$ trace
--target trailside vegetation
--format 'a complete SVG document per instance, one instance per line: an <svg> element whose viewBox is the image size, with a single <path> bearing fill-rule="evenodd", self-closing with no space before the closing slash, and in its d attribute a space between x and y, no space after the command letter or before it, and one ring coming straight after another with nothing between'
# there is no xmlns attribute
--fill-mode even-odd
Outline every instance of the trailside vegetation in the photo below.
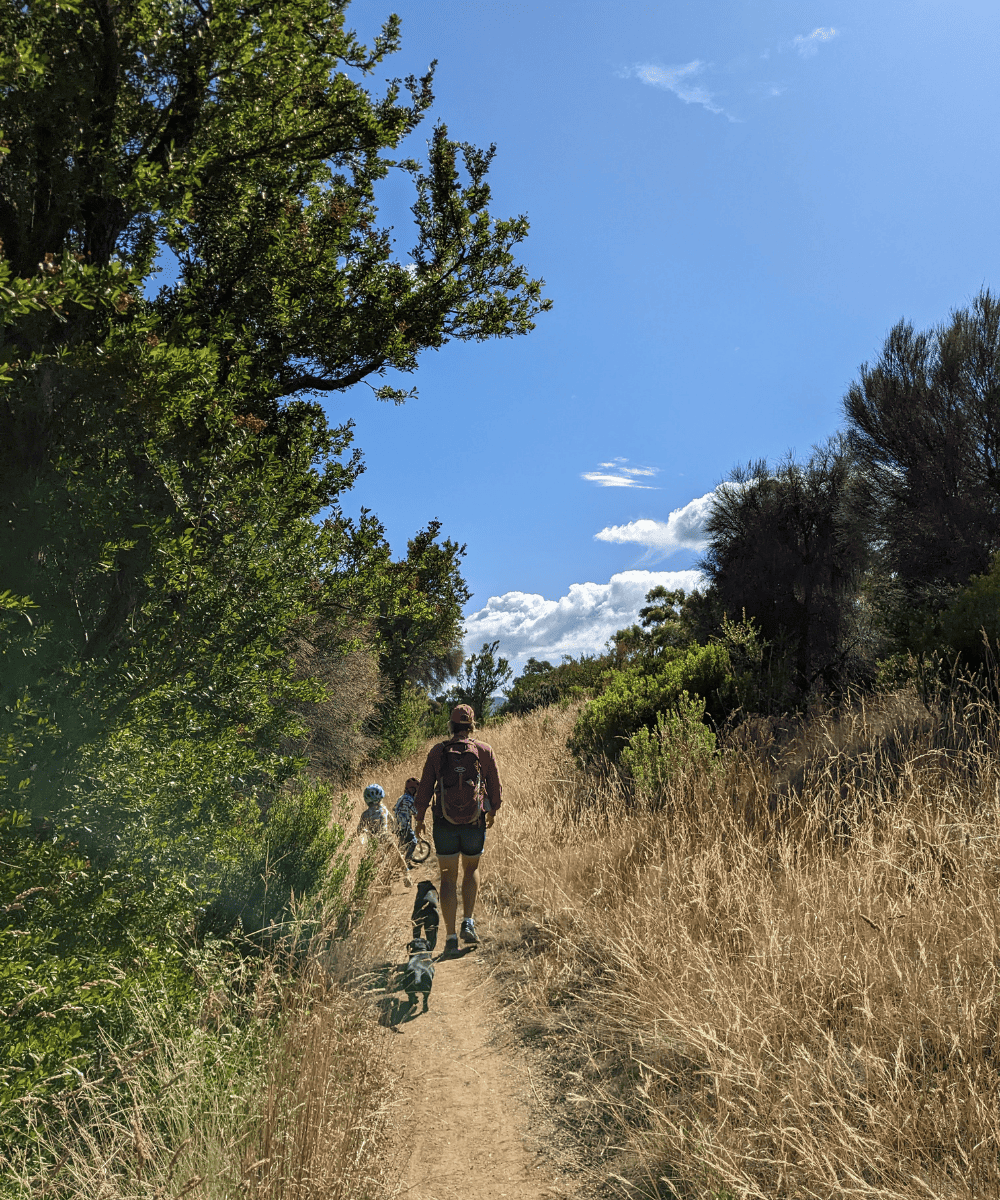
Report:
<svg viewBox="0 0 1000 1200"><path fill-rule="evenodd" d="M986 289L944 325L920 334L904 321L891 330L875 365L863 364L845 399L846 428L801 461L749 462L717 488L705 528L704 588L687 594L658 586L649 592L636 624L615 633L603 654L553 664L532 659L508 691L505 711L521 715L550 704L585 698L569 744L580 764L640 785L650 772L651 746L660 754L699 713L713 736L726 735L751 716L782 724L816 707L914 680L926 695L955 672L992 669L996 661L998 574L1000 570L1000 477L995 460L1000 437L1000 302Z"/></svg>
<svg viewBox="0 0 1000 1200"><path fill-rule="evenodd" d="M708 523L704 591L686 596L655 589L635 625L618 633L592 664L532 662L508 693L520 712L491 738L506 775L509 810L497 830L483 898L501 929L489 947L494 975L526 1042L546 1050L553 1118L578 1150L577 1186L599 1196L971 1198L1000 1190L1000 1081L996 1053L1000 810L994 782L1000 763L1000 517L996 455L1000 437L1000 303L985 291L941 327L920 334L903 322L847 394L845 432L800 461L750 463L719 488Z"/></svg>
<svg viewBox="0 0 1000 1200"><path fill-rule="evenodd" d="M374 515L347 520L338 505L364 466L346 412L331 425L324 400L363 382L377 398L400 403L415 394L386 381L450 341L524 335L549 302L515 255L528 221L493 215L487 178L493 151L454 141L440 122L431 132L424 161L399 156L400 145L431 110L433 71L371 91L366 80L400 45L396 17L365 47L346 25L347 0L293 0L274 6L230 0L43 0L29 5L0 3L0 422L0 1004L8 1029L0 1062L0 1154L31 1140L108 1078L104 1042L137 1052L155 1024L171 1029L197 1009L200 983L190 955L215 939L247 938L264 954L288 927L290 904L315 895L346 923L368 876L349 879L337 786L365 755L397 751L416 722L410 694L456 668L465 589L459 547L432 521L396 560ZM393 172L413 187L414 243L401 255L377 217L375 186ZM311 770L304 756L319 741L329 771Z"/></svg>

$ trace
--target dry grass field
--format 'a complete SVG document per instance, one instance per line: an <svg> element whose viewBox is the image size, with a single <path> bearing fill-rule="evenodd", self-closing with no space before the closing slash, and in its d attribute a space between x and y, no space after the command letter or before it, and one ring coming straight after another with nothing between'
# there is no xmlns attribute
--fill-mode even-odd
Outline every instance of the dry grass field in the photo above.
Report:
<svg viewBox="0 0 1000 1200"><path fill-rule="evenodd" d="M729 1200L993 1200L1000 1195L1000 911L1000 720L992 706L975 698L929 711L909 693L822 716L776 742L764 722L744 725L724 746L714 767L680 773L666 793L636 797L576 770L565 744L577 711L554 708L488 727L481 735L497 751L506 800L488 844L479 912L483 958L535 1069L548 1077L535 1098L580 1150L579 1195ZM331 972L323 935L306 970L264 972L245 999L250 1020L231 1021L208 1004L196 1026L133 1061L123 1048L107 1048L125 1102L103 1108L99 1094L66 1119L56 1172L25 1161L5 1180L21 1195L120 1200L189 1196L198 1200L381 1200L398 1192L390 1135L398 1068L388 1048L393 1036L345 979L359 972L380 916L371 909L345 951L361 957ZM372 772L393 801L423 756ZM375 896L395 877L390 862Z"/></svg>
<svg viewBox="0 0 1000 1200"><path fill-rule="evenodd" d="M620 791L579 774L564 747L575 711L551 709L486 729L505 782L505 802L484 860L481 926L511 1017L551 1065L566 1124L587 1147L591 1187L602 1194L635 1196L972 1200L1000 1196L1000 936L998 932L1000 732L995 711L979 702L928 712L913 695L903 694L814 721L778 753L763 728L742 730L714 771L679 777L668 794L627 801ZM412 759L387 778L389 794L418 765Z"/></svg>

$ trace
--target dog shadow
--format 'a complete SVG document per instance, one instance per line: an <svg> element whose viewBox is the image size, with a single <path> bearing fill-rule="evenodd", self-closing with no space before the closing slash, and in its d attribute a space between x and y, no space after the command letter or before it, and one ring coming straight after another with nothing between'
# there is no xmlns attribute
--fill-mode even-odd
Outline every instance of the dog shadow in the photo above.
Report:
<svg viewBox="0 0 1000 1200"><path fill-rule="evenodd" d="M379 1014L379 1024L398 1032L400 1025L416 1020L419 1016L424 1015L419 998L412 1003L405 997L385 996L375 1003Z"/></svg>
<svg viewBox="0 0 1000 1200"><path fill-rule="evenodd" d="M396 1029L400 1025L414 1020L419 1016L424 1015L421 998L411 1001L406 995L400 996L396 994L403 990L402 986L407 968L397 963L388 962L379 965L369 973L365 990L370 994L383 993L374 998L374 1005L378 1015L378 1021L381 1026Z"/></svg>

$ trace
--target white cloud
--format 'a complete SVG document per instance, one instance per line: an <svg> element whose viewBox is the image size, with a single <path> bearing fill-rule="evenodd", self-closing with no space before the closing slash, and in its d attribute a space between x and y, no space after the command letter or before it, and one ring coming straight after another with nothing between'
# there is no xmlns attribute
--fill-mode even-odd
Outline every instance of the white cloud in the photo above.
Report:
<svg viewBox="0 0 1000 1200"><path fill-rule="evenodd" d="M647 467L626 467L628 460L624 458L617 458L611 461L598 464L598 470L582 473L582 478L603 487L621 487L640 488L648 490L657 490L652 485L639 482L640 479L656 476L658 469Z"/></svg>
<svg viewBox="0 0 1000 1200"><path fill-rule="evenodd" d="M767 81L763 81L753 85L749 90L753 94L771 98L781 96L787 89L787 85L780 83Z"/></svg>
<svg viewBox="0 0 1000 1200"><path fill-rule="evenodd" d="M706 64L699 59L682 65L664 66L651 63L635 64L627 74L632 74L646 84L673 92L680 99L686 103L700 104L710 112L729 116L721 106L716 103L713 93L694 80L705 70Z"/></svg>
<svg viewBox="0 0 1000 1200"><path fill-rule="evenodd" d="M607 584L581 583L570 585L568 593L557 600L548 600L540 595L514 591L489 599L485 607L467 618L465 624L465 647L467 653L477 653L484 642L500 641L500 651L519 672L529 656L558 663L564 654L600 653L615 632L635 622L648 590L658 585L689 590L705 585L701 573L695 570L655 572L644 570L630 570L613 575Z"/></svg>
<svg viewBox="0 0 1000 1200"><path fill-rule="evenodd" d="M700 550L706 546L705 525L716 493L714 491L691 501L686 505L671 512L666 520L640 519L624 525L607 527L594 535L596 539L616 543L635 543L656 551L667 552L683 548Z"/></svg>
<svg viewBox="0 0 1000 1200"><path fill-rule="evenodd" d="M811 57L817 54L820 44L827 42L838 36L838 31L832 27L825 28L817 27L813 32L807 35L798 35L793 38L792 44L802 57Z"/></svg>

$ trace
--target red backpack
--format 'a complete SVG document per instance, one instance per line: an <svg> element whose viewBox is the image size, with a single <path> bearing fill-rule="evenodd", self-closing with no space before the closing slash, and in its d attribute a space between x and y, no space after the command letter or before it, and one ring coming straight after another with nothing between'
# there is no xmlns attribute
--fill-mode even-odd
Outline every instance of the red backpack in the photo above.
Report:
<svg viewBox="0 0 1000 1200"><path fill-rule="evenodd" d="M441 743L442 755L438 778L438 793L442 813L446 820L457 825L474 825L480 822L484 808L485 791L479 754L481 746L473 740L452 741Z"/></svg>

